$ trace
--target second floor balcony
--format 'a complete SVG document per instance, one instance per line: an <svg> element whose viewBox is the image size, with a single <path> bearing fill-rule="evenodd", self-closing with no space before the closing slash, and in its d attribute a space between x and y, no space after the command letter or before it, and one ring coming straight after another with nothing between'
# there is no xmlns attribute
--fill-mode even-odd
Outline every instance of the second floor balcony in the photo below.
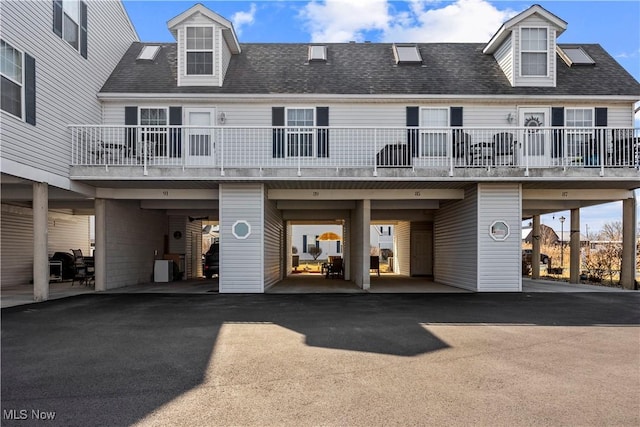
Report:
<svg viewBox="0 0 640 427"><path fill-rule="evenodd" d="M352 177L368 178L383 177L473 177L492 176L525 177L566 175L592 177L605 176L638 177L640 165L640 128L552 128L540 127L478 128L458 127L436 128L406 127L237 127L153 126L70 125L72 153L71 157L72 175L125 177L130 176L170 176L167 170L178 169L188 177L190 169L206 170L209 177L310 177L329 178Z"/></svg>

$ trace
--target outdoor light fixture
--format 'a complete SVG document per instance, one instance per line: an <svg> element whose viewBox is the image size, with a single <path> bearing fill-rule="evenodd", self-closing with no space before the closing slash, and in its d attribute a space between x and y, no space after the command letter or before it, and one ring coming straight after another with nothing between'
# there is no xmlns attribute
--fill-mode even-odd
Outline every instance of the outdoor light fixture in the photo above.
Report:
<svg viewBox="0 0 640 427"><path fill-rule="evenodd" d="M508 123L512 123L514 120L514 116L511 112L507 114L506 119Z"/></svg>

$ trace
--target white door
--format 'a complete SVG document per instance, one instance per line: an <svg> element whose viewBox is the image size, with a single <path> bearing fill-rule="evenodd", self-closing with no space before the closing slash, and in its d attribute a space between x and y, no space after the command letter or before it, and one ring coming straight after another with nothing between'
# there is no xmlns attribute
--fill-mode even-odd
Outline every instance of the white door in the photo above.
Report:
<svg viewBox="0 0 640 427"><path fill-rule="evenodd" d="M519 111L519 126L527 129L521 131L520 139L521 144L521 165L527 165L531 167L541 167L550 165L551 155L551 143L552 137L548 128L550 125L550 112L548 108L521 108Z"/></svg>
<svg viewBox="0 0 640 427"><path fill-rule="evenodd" d="M184 132L186 145L186 165L196 165L209 166L214 165L215 146L214 133L210 126L215 125L215 109L189 108L185 108L186 127Z"/></svg>
<svg viewBox="0 0 640 427"><path fill-rule="evenodd" d="M413 231L411 234L411 275L416 276L433 275L433 235L431 231Z"/></svg>

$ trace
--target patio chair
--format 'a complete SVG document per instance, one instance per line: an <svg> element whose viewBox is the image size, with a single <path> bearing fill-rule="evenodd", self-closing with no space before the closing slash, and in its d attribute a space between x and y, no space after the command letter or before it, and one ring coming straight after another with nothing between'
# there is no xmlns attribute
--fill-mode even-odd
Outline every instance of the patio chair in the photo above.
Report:
<svg viewBox="0 0 640 427"><path fill-rule="evenodd" d="M377 276L380 276L380 272L379 257L377 256L370 256L370 270L376 270L377 272Z"/></svg>
<svg viewBox="0 0 640 427"><path fill-rule="evenodd" d="M516 164L515 153L515 143L513 134L508 132L502 132L494 135L492 140L494 147L496 157L495 162L497 165L506 166L513 166Z"/></svg>
<svg viewBox="0 0 640 427"><path fill-rule="evenodd" d="M93 263L88 261L83 255L81 249L71 249L74 259L74 273L72 281L72 287L77 280L79 284L83 284L87 287L94 278L95 273L95 269Z"/></svg>
<svg viewBox="0 0 640 427"><path fill-rule="evenodd" d="M344 274L343 259L339 257L333 257L330 263L327 263L326 278L342 278Z"/></svg>

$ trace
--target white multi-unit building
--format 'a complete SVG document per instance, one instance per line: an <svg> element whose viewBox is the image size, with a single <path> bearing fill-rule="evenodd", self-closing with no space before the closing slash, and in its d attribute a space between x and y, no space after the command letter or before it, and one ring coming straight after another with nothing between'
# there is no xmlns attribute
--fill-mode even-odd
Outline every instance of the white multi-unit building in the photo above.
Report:
<svg viewBox="0 0 640 427"><path fill-rule="evenodd" d="M530 217L538 230L540 214L570 209L572 228L579 229L579 208L621 199L625 232L622 283L634 286L636 202L632 191L640 186L638 132L634 127L634 105L640 98L640 84L597 44L561 44L558 40L568 24L540 6L534 5L503 24L487 43L432 43L242 44L229 21L201 5L195 5L167 23L177 43L139 43L118 2L87 2L87 27L80 22L79 49L52 30L58 3L11 3L3 9L3 55L12 55L4 46L11 45L28 68L27 54L36 59L36 125L30 123L30 73L25 73L22 110L2 104L3 248L21 238L5 228L4 212L13 210L95 214L97 291L151 280L154 259L167 253L184 255L187 277L200 275L200 223L188 219L201 217L220 222L220 292L263 292L286 277L291 270L292 224L340 224L346 278L366 290L370 285L369 258L372 224L394 224L394 273L401 275L432 275L437 282L476 291L521 291L521 222ZM24 260L39 266L47 261L43 243L38 239ZM579 278L579 239L572 239L571 281ZM46 276L34 275L36 298L46 297ZM46 214L35 214L32 221L34 230L47 230ZM82 55L82 31L89 31L88 59ZM26 26L20 15L32 18Z"/></svg>

